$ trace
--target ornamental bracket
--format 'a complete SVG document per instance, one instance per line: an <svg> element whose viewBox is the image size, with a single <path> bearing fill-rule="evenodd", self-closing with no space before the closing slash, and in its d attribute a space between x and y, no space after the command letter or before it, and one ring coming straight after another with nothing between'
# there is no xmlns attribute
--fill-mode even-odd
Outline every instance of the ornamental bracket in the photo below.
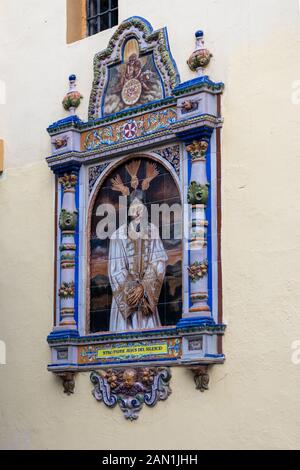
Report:
<svg viewBox="0 0 300 470"><path fill-rule="evenodd" d="M69 396L73 394L74 394L75 386L75 373L73 372L62 372L60 373L56 373L57 376L61 378L64 391L64 393L68 395Z"/></svg>
<svg viewBox="0 0 300 470"><path fill-rule="evenodd" d="M208 366L196 366L190 368L194 375L194 380L196 385L196 389L203 393L204 392L209 390L209 380L210 382Z"/></svg>
<svg viewBox="0 0 300 470"><path fill-rule="evenodd" d="M125 417L125 418L133 421L138 419L141 410L144 404L150 407L154 407L158 401L165 401L171 393L170 383L171 375L171 370L168 368L125 368L117 369L102 370L98 372L92 372L90 379L94 386L92 393L96 400L103 403L110 408L114 408L118 403Z"/></svg>

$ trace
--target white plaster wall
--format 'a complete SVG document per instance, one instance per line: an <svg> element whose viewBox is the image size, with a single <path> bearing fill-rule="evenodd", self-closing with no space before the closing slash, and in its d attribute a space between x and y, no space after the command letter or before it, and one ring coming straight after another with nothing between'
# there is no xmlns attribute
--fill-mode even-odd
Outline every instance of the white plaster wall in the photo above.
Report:
<svg viewBox="0 0 300 470"><path fill-rule="evenodd" d="M291 362L291 342L300 339L300 296L299 281L300 247L299 201L300 148L299 143L300 105L292 101L293 83L300 79L300 10L298 0L188 0L119 0L121 20L133 15L145 16L156 28L168 26L171 47L183 80L193 77L186 65L186 60L194 48L194 30L201 28L206 32L208 46L215 56L208 71L212 78L227 83L223 103L225 123L223 135L223 220L222 244L224 285L224 314L228 327L224 346L227 357L226 365L213 368L209 393L201 394L195 390L189 371L174 370L172 398L154 409L144 409L137 423L125 422L119 409L109 410L92 399L88 373L78 376L75 396L65 396L58 380L45 370L50 355L45 338L51 329L53 292L53 211L54 179L43 160L50 152L49 137L44 129L52 122L64 116L61 101L67 89L67 78L70 73L78 74L78 87L85 98L78 114L86 120L92 78L92 63L94 54L105 47L112 33L107 31L70 45L66 44L65 1L0 0L0 80L6 84L6 104L0 104L0 137L5 140L5 172L0 178L0 337L7 345L7 366L0 365L0 447L22 449L87 448L101 449L128 448L187 448L260 449L299 448L300 414L300 367Z"/></svg>

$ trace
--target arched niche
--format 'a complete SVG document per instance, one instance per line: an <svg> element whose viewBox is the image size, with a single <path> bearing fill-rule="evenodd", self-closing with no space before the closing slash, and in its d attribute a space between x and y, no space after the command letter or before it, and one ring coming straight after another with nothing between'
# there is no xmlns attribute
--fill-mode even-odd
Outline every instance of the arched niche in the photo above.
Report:
<svg viewBox="0 0 300 470"><path fill-rule="evenodd" d="M98 182L90 203L89 217L87 305L87 325L90 333L115 332L161 328L176 326L182 315L182 224L181 197L177 179L169 167L149 154L130 156L110 166ZM153 273L153 282L158 282L159 295L155 293L155 302L151 304L154 320L147 322L133 320L137 307L139 317L143 316L143 304L132 308L133 313L127 318L128 310L124 314L127 319L125 323L111 320L116 313L115 309L119 310L119 302L126 302L128 295L129 287L145 281L145 275L158 259L164 258L163 251L166 259L164 269L163 279L156 281ZM112 240L121 227L129 223L127 218L130 201L135 190L143 192L143 201L148 213L148 222L158 228L159 240L151 241L151 236L137 247L137 242L132 243L128 233L127 240L122 240L122 253L112 254ZM122 268L127 278L119 288L127 290L127 294L121 294L118 301L111 277L114 272L117 276ZM113 186L117 180L122 190L130 195L126 197ZM111 269L112 264L119 264L119 268ZM138 280L136 264L140 267ZM119 262L114 259L122 257Z"/></svg>

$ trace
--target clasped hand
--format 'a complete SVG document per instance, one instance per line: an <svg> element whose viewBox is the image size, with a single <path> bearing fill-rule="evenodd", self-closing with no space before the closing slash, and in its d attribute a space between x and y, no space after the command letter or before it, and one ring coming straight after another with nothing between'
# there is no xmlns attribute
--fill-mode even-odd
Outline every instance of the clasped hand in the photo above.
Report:
<svg viewBox="0 0 300 470"><path fill-rule="evenodd" d="M138 284L138 285L131 289L128 294L127 300L130 307L136 307L141 301L144 296L144 288L142 284Z"/></svg>

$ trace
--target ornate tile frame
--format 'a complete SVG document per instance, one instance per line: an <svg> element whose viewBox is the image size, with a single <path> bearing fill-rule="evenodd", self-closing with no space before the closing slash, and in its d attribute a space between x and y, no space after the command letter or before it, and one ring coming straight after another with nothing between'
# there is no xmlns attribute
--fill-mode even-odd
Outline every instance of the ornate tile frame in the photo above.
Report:
<svg viewBox="0 0 300 470"><path fill-rule="evenodd" d="M138 42L142 54L153 52L154 60L156 66L160 73L164 92L164 97L172 96L172 90L180 83L180 79L176 64L170 52L167 30L168 29L164 28L154 32L150 23L145 19L138 17L133 17L124 21L118 28L110 40L107 48L96 55L94 59L94 79L89 108L89 120L97 119L99 116L104 117L103 108L103 99L108 78L108 71L111 66L122 62L122 48L125 40L129 38L135 38Z"/></svg>
<svg viewBox="0 0 300 470"><path fill-rule="evenodd" d="M107 49L95 57L95 76L89 111L89 121L83 122L74 114L53 124L48 129L52 145L52 153L46 161L56 176L57 187L56 204L55 308L53 329L47 340L51 349L51 359L48 370L62 376L67 394L72 392L70 374L97 369L139 367L184 366L194 371L197 388L207 390L207 366L221 364L226 360L222 350L222 339L225 329L222 318L221 221L221 97L224 85L212 81L205 75L180 84L176 66L169 50L166 29L154 32L147 21L137 17L124 21L115 34ZM164 164L180 184L183 202L191 204L183 226L193 228L186 241L183 256L184 303L182 317L176 326L150 331L133 331L121 333L88 334L86 318L87 229L89 208L95 189L113 166L133 155L150 155ZM99 118L105 80L99 80L98 71L105 76L105 67L119 60L121 47L126 34L135 35L143 48L149 48L156 51L158 64L162 54L160 72L164 78L166 97L158 102L154 102L113 115ZM127 128L135 132L128 139Z"/></svg>

